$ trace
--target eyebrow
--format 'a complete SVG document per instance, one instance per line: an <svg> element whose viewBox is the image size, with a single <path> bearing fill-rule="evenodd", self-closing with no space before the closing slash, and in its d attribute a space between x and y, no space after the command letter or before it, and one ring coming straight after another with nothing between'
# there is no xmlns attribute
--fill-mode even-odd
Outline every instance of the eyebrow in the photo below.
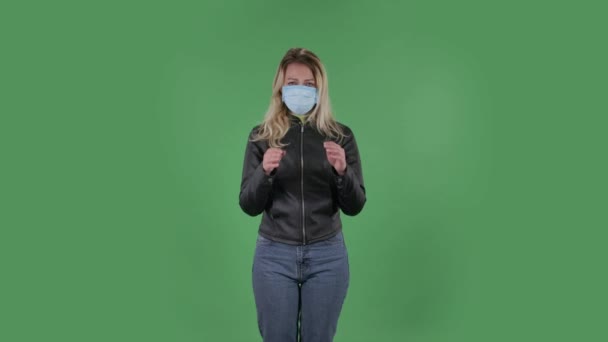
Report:
<svg viewBox="0 0 608 342"><path fill-rule="evenodd" d="M297 78L289 77L286 79L291 80L298 80ZM313 81L313 82L316 80L312 79L307 79L303 81Z"/></svg>

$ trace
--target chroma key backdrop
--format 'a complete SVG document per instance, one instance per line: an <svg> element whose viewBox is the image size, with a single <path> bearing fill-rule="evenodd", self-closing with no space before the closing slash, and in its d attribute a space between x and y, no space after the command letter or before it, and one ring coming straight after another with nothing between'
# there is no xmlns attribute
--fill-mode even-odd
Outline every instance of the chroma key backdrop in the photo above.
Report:
<svg viewBox="0 0 608 342"><path fill-rule="evenodd" d="M367 193L366 208L354 218L342 215L352 277L334 341L338 342L434 342L607 341L606 251L607 205L606 7L599 1L338 1L214 0L192 1L5 1L0 3L0 342L123 342L260 341L251 278L256 235L261 217L249 217L239 209L238 198L247 133L260 122L269 103L274 72L283 54L291 47L305 47L316 53L327 67L331 99L336 119L352 128L357 137Z"/></svg>

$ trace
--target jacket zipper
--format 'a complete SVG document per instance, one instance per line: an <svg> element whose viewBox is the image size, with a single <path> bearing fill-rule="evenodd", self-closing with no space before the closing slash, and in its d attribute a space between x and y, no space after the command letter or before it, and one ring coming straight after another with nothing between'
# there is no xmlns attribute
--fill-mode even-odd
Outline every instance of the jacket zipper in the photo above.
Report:
<svg viewBox="0 0 608 342"><path fill-rule="evenodd" d="M304 172L303 168L304 164L303 157L303 139L304 125L305 124L301 123L301 132L300 145L301 155L300 153L301 159L301 184L302 216L302 223L303 241L303 245L306 245L306 241L305 220L305 215L304 194Z"/></svg>

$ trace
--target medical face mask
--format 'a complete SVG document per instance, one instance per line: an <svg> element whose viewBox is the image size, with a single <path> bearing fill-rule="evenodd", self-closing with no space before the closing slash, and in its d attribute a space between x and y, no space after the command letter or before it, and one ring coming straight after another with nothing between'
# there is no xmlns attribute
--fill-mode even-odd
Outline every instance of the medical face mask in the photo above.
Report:
<svg viewBox="0 0 608 342"><path fill-rule="evenodd" d="M317 93L317 89L313 87L297 85L282 86L282 99L291 112L298 115L303 115L309 112L314 106L318 101Z"/></svg>

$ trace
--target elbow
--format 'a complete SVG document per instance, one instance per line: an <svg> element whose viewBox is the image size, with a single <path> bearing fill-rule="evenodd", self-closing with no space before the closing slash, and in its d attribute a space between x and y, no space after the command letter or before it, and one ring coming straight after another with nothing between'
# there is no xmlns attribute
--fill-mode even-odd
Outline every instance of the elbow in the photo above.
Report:
<svg viewBox="0 0 608 342"><path fill-rule="evenodd" d="M262 212L260 211L255 209L247 206L245 206L241 204L241 208L243 211L245 213L250 216L254 217L260 214Z"/></svg>
<svg viewBox="0 0 608 342"><path fill-rule="evenodd" d="M258 215L263 211L261 210L250 204L250 202L246 200L241 196L239 199L239 205L243 212L250 216L254 217Z"/></svg>
<svg viewBox="0 0 608 342"><path fill-rule="evenodd" d="M343 213L348 216L355 216L359 214L363 209L366 202L366 196L362 196L362 198L357 201L354 205L346 207L346 206L341 208Z"/></svg>

